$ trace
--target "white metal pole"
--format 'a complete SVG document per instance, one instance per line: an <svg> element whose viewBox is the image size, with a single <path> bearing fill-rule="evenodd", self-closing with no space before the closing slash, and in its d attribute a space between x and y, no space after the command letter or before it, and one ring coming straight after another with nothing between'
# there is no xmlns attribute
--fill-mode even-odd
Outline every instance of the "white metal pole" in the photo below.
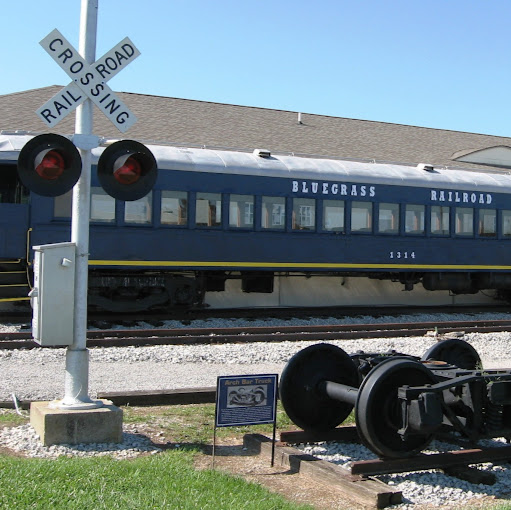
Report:
<svg viewBox="0 0 511 510"><path fill-rule="evenodd" d="M89 353L86 347L87 331L87 300L88 278L89 235L91 169L92 154L90 148L79 148L82 161L82 169L81 176L73 190L72 226L71 241L76 243L75 284L75 302L73 343L68 347L66 354L65 395L58 407L67 409L83 409L100 407L103 402L91 400L88 394ZM98 0L82 0L81 5L79 53L90 65L95 62L98 7ZM76 135L91 136L93 128L93 104L89 98L77 108L75 131Z"/></svg>

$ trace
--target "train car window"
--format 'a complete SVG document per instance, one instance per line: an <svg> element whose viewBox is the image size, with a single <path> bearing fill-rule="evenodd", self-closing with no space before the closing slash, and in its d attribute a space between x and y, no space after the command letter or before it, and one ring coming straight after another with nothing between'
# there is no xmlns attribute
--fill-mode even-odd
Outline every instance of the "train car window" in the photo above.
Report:
<svg viewBox="0 0 511 510"><path fill-rule="evenodd" d="M450 208L446 206L431 206L430 225L430 233L433 235L449 235L450 229Z"/></svg>
<svg viewBox="0 0 511 510"><path fill-rule="evenodd" d="M489 237L496 237L497 232L496 219L497 214L495 209L479 209L478 233L480 236Z"/></svg>
<svg viewBox="0 0 511 510"><path fill-rule="evenodd" d="M293 198L292 225L292 230L308 231L315 230L316 222L315 203L316 203L315 199L301 198Z"/></svg>
<svg viewBox="0 0 511 510"><path fill-rule="evenodd" d="M253 228L254 222L254 197L249 195L242 195L230 194L229 205L229 226L232 228Z"/></svg>
<svg viewBox="0 0 511 510"><path fill-rule="evenodd" d="M188 219L188 193L183 191L175 191L163 190L161 196L161 224L169 225L182 226L187 225Z"/></svg>
<svg viewBox="0 0 511 510"><path fill-rule="evenodd" d="M91 200L90 219L91 221L100 222L111 223L115 222L115 199L109 195L100 187L91 187Z"/></svg>
<svg viewBox="0 0 511 510"><path fill-rule="evenodd" d="M372 232L372 216L373 204L370 202L352 202L351 211L351 232Z"/></svg>
<svg viewBox="0 0 511 510"><path fill-rule="evenodd" d="M405 233L413 235L420 235L424 234L425 228L425 205L407 204L405 212Z"/></svg>
<svg viewBox="0 0 511 510"><path fill-rule="evenodd" d="M381 233L386 233L395 234L399 233L399 210L400 212L399 204L393 203L379 203L378 226L378 231Z"/></svg>
<svg viewBox="0 0 511 510"><path fill-rule="evenodd" d="M472 236L474 232L473 225L473 208L464 208L458 207L455 211L455 231L456 235L465 236Z"/></svg>
<svg viewBox="0 0 511 510"><path fill-rule="evenodd" d="M152 191L149 194L142 198L138 200L134 201L129 201L125 202L125 219L124 217L126 223L141 224L150 224L152 221Z"/></svg>
<svg viewBox="0 0 511 510"><path fill-rule="evenodd" d="M106 222L115 222L115 199L106 194L106 193L101 187L91 187L91 196L90 221ZM54 218L71 218L72 214L72 203L73 189L64 194L54 198Z"/></svg>
<svg viewBox="0 0 511 510"><path fill-rule="evenodd" d="M264 229L278 229L283 230L285 227L285 198L281 197L262 196L261 227Z"/></svg>
<svg viewBox="0 0 511 510"><path fill-rule="evenodd" d="M503 210L502 213L502 236L507 237L511 238L511 210Z"/></svg>
<svg viewBox="0 0 511 510"><path fill-rule="evenodd" d="M344 209L345 205L344 201L328 200L323 200L323 230L327 231L338 232L344 232L344 224L345 218Z"/></svg>
<svg viewBox="0 0 511 510"><path fill-rule="evenodd" d="M54 198L54 218L71 218L72 214L72 199L73 191L71 190L66 193L62 195L58 196Z"/></svg>
<svg viewBox="0 0 511 510"><path fill-rule="evenodd" d="M221 218L221 194L213 193L197 193L196 198L196 225L206 227L220 227L222 219Z"/></svg>

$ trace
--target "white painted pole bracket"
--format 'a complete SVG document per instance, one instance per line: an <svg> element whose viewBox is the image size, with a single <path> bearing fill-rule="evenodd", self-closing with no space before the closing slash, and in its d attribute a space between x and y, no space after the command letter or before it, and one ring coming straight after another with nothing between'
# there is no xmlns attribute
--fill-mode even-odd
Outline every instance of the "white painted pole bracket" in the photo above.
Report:
<svg viewBox="0 0 511 510"><path fill-rule="evenodd" d="M75 134L72 138L72 142L77 148L85 150L91 150L98 147L100 139L98 136L92 135L79 134Z"/></svg>

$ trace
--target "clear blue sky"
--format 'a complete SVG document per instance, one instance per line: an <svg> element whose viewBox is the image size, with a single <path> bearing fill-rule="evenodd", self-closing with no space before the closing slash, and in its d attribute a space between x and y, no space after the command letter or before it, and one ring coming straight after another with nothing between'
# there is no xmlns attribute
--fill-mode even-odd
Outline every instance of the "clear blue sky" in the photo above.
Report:
<svg viewBox="0 0 511 510"><path fill-rule="evenodd" d="M142 55L108 83L113 90L312 113L506 136L511 137L511 111L509 88L511 84L511 0L144 0L99 0L97 59L128 35ZM38 43L56 27L77 48L81 0L2 0L1 5L0 34L2 71L0 81L0 95L56 84L66 85L70 80Z"/></svg>

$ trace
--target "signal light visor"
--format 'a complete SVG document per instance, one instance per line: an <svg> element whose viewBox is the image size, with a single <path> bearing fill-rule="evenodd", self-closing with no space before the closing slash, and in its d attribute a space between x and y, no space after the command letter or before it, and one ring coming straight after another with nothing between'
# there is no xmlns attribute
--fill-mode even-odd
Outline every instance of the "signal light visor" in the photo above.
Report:
<svg viewBox="0 0 511 510"><path fill-rule="evenodd" d="M35 170L40 177L46 180L54 180L59 178L64 172L66 168L66 163L62 154L55 150L49 150L41 153L36 157L34 162L35 166Z"/></svg>
<svg viewBox="0 0 511 510"><path fill-rule="evenodd" d="M134 183L138 181L142 173L142 168L141 164L138 160L134 155L128 155L117 159L114 165L113 169L113 173L115 178L118 182L122 184L129 185Z"/></svg>

